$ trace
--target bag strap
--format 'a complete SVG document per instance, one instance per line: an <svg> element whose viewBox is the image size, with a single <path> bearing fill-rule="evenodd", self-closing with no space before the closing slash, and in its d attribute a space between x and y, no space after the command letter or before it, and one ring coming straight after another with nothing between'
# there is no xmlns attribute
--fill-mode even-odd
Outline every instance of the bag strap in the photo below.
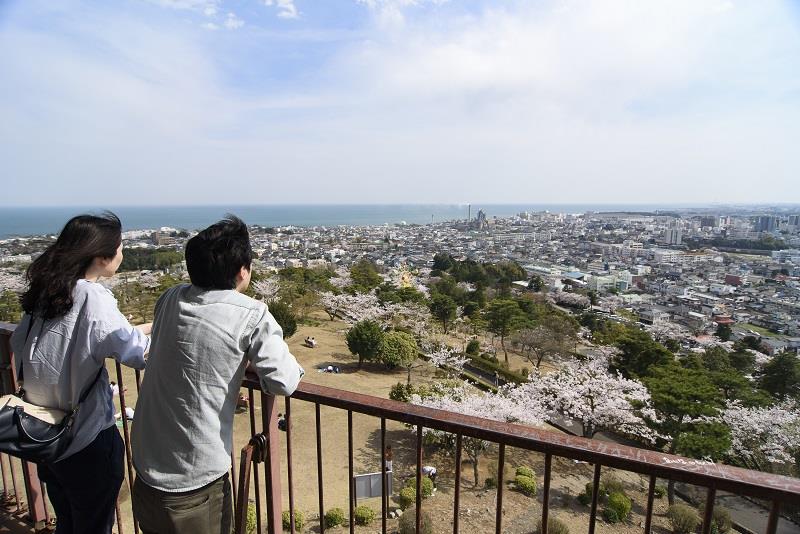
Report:
<svg viewBox="0 0 800 534"><path fill-rule="evenodd" d="M25 340L25 346L27 344L33 324L35 319L35 315L29 314L29 323L27 329ZM24 361L20 360L20 369L17 381L20 382L24 381Z"/></svg>

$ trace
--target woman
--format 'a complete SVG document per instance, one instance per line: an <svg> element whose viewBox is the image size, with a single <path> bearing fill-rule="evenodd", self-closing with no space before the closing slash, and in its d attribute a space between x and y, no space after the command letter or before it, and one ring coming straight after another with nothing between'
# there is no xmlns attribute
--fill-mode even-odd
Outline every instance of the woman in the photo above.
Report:
<svg viewBox="0 0 800 534"><path fill-rule="evenodd" d="M81 215L68 221L55 243L33 262L27 270L28 289L20 298L25 314L11 339L18 373L22 372L26 400L35 404L69 411L73 409L84 391L89 391L75 417L72 442L61 457L53 463L38 465L39 478L44 482L57 516L57 534L110 534L114 518L115 503L124 476L123 461L124 445L115 426L112 392L105 367L105 358L111 357L128 366L138 369L144 368L149 339L150 324L132 327L118 309L113 294L97 282L100 278L113 276L122 262L121 223L114 214L107 212L101 216Z"/></svg>

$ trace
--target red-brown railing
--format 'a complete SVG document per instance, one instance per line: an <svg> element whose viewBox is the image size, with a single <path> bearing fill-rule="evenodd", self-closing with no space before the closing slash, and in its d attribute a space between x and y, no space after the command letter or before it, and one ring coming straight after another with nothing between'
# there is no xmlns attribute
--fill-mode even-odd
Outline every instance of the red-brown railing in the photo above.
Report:
<svg viewBox="0 0 800 534"><path fill-rule="evenodd" d="M353 413L362 414L380 419L380 450L385 451L387 421L401 422L413 428L416 435L416 530L420 533L423 506L421 484L423 429L441 430L455 435L456 454L453 512L453 533L459 533L459 517L462 443L464 438L477 438L498 444L498 473L503 473L506 447L514 447L545 454L542 511L542 533L547 533L553 456L594 463L593 481L588 532L594 534L602 468L620 469L649 477L644 532L650 533L656 484L658 477L706 487L706 502L702 530L706 534L711 531L714 503L717 491L723 491L769 501L771 508L765 532L776 533L782 504L800 505L800 479L785 477L718 464L702 462L658 452L432 409L303 382L293 396L285 399L287 484L290 524L290 531L295 533L294 516L295 508L293 466L292 406L297 400L314 404L319 524L320 534L325 532L323 479L321 405L343 410L347 412L349 530L353 533L355 500L353 442ZM263 393L254 377L247 376L242 385L248 392L250 435L263 434L263 438L252 441L242 452L242 459L232 457L232 481L238 528L243 530L250 496L254 494L257 524L256 532L280 533L282 508L281 460L277 414L279 403L274 397ZM48 519L45 498L35 474L35 466L23 462L21 471L27 493L30 520L37 526ZM13 357L7 342L14 325L0 324L0 364L6 372L0 372L4 392L14 385ZM500 534L503 528L503 483L498 483L496 498L495 531ZM126 444L127 479L129 486L133 478L127 420L123 417L123 432ZM381 532L387 532L388 495L385 475L383 479ZM117 364L121 412L125 413L124 381L121 367ZM2 460L3 488L9 493L5 466L19 461L5 456ZM10 476L18 510L23 510L13 467ZM118 513L118 531L123 532L123 515L130 514L129 510ZM261 410L261 426L258 428L255 412ZM383 455L381 451L378 469L383 471ZM138 534L138 526L134 520L132 529Z"/></svg>

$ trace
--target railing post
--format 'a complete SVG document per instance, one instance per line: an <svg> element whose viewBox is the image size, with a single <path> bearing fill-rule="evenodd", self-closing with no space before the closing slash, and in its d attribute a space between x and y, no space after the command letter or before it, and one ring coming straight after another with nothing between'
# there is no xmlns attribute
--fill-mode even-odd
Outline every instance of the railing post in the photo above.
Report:
<svg viewBox="0 0 800 534"><path fill-rule="evenodd" d="M47 519L46 506L42 487L38 477L38 473L35 464L26 461L22 461L23 478L28 502L28 512L33 523L35 530L39 530L45 527Z"/></svg>
<svg viewBox="0 0 800 534"><path fill-rule="evenodd" d="M47 522L46 506L41 485L35 465L22 460L22 474L27 498L29 515L36 529L42 528ZM0 365L7 372L3 374L2 383L2 394L14 393L17 389L16 370L15 358L10 346L10 331L4 327L0 334ZM13 465L9 458L9 466L13 475ZM20 495L15 495L18 504ZM15 484L15 494L17 489Z"/></svg>
<svg viewBox="0 0 800 534"><path fill-rule="evenodd" d="M275 396L261 392L262 422L267 439L267 455L265 463L265 480L267 503L267 533L272 534L280 534L282 530L282 504L279 435L277 423L278 406Z"/></svg>

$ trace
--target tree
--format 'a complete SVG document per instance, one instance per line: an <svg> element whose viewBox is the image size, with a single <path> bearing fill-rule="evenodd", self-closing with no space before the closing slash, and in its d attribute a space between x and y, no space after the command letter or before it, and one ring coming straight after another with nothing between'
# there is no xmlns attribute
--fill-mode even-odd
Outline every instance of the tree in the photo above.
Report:
<svg viewBox="0 0 800 534"><path fill-rule="evenodd" d="M433 265L432 267L434 270L447 271L452 267L454 263L453 258L449 254L441 252L434 255L433 260Z"/></svg>
<svg viewBox="0 0 800 534"><path fill-rule="evenodd" d="M658 435L646 425L645 415L651 420L656 418L651 405L650 394L642 383L622 377L619 373L608 372L608 358L602 353L596 356L590 356L583 360L566 363L555 372L533 379L519 388L520 393L541 398L547 409L581 422L583 436L590 439L599 431L608 430L620 432L654 443Z"/></svg>
<svg viewBox="0 0 800 534"><path fill-rule="evenodd" d="M508 299L496 299L490 302L485 314L489 331L499 336L504 353L506 363L508 363L508 357L507 350L505 346L505 339L522 325L524 318L523 313L515 301Z"/></svg>
<svg viewBox="0 0 800 534"><path fill-rule="evenodd" d="M728 341L732 334L730 326L726 324L718 324L715 334L721 341Z"/></svg>
<svg viewBox="0 0 800 534"><path fill-rule="evenodd" d="M378 357L384 335L380 325L376 322L372 320L361 320L349 329L346 335L346 343L351 353L358 356L358 368L361 368L364 360L371 361Z"/></svg>
<svg viewBox="0 0 800 534"><path fill-rule="evenodd" d="M457 304L450 296L441 294L435 294L432 298L429 306L432 315L441 322L444 332L447 333L449 324L456 316Z"/></svg>
<svg viewBox="0 0 800 534"><path fill-rule="evenodd" d="M800 406L793 402L784 402L773 406L749 408L736 401L727 404L721 415L721 419L731 430L731 446L728 453L747 468L762 471L774 472L778 468L784 468L792 463L800 452Z"/></svg>
<svg viewBox="0 0 800 534"><path fill-rule="evenodd" d="M419 351L416 341L413 336L405 332L397 331L393 331L385 334L380 344L379 353L381 361L389 367L392 368L399 366L407 368L407 383L411 384L411 369L414 362L417 358Z"/></svg>
<svg viewBox="0 0 800 534"><path fill-rule="evenodd" d="M761 388L769 392L776 398L781 400L791 397L800 398L800 360L795 353L787 352L777 353L768 363L763 366L759 382Z"/></svg>
<svg viewBox="0 0 800 534"><path fill-rule="evenodd" d="M10 290L4 290L0 295L0 321L12 323L17 323L21 320L22 310L18 294Z"/></svg>
<svg viewBox="0 0 800 534"><path fill-rule="evenodd" d="M618 325L622 328L620 334L613 342L620 350L619 355L611 361L612 367L620 372L625 376L629 378L646 376L652 366L663 365L670 363L674 360L673 354L668 351L664 346L653 340L648 333L634 327Z"/></svg>
<svg viewBox="0 0 800 534"><path fill-rule="evenodd" d="M646 419L650 427L661 436L668 453L673 454L681 454L698 458L719 458L730 446L730 439L725 426L707 419L716 417L722 404L722 399L716 387L702 371L691 370L672 364L652 366L648 376L644 377L643 381L650 392L655 417ZM668 486L669 502L674 503L674 481L670 481Z"/></svg>
<svg viewBox="0 0 800 534"><path fill-rule="evenodd" d="M541 292L545 287L545 283L541 276L537 275L533 275L530 279L528 283L528 289L529 289L535 292Z"/></svg>
<svg viewBox="0 0 800 534"><path fill-rule="evenodd" d="M525 423L533 425L541 425L545 419L545 411L536 398L527 398L523 395L515 394L512 387L501 387L497 393L486 393L478 391L468 384L464 383L457 387L447 389L437 396L421 397L415 394L411 398L410 403L476 417L512 423ZM488 442L476 438L464 437L462 443L463 449L472 463L475 487L479 484L479 459L489 446ZM445 446L454 448L456 438L453 434L424 427L423 432Z"/></svg>
<svg viewBox="0 0 800 534"><path fill-rule="evenodd" d="M283 330L283 338L288 339L296 333L297 329L297 321L294 313L288 304L279 300L274 300L268 303L268 309Z"/></svg>
<svg viewBox="0 0 800 534"><path fill-rule="evenodd" d="M538 369L545 357L553 358L568 355L574 350L577 338L578 324L570 318L554 311L552 311L540 319L539 324L531 328L522 328L514 337L514 341L520 348L523 355Z"/></svg>
<svg viewBox="0 0 800 534"><path fill-rule="evenodd" d="M351 286L359 293L367 292L377 287L383 282L383 278L378 273L377 268L374 263L366 259L362 259L355 264L350 268L350 274L352 282Z"/></svg>
<svg viewBox="0 0 800 534"><path fill-rule="evenodd" d="M468 362L469 358L465 357L462 353L445 345L426 353L430 363L438 368L445 369L450 376L460 374L463 369L464 364Z"/></svg>

